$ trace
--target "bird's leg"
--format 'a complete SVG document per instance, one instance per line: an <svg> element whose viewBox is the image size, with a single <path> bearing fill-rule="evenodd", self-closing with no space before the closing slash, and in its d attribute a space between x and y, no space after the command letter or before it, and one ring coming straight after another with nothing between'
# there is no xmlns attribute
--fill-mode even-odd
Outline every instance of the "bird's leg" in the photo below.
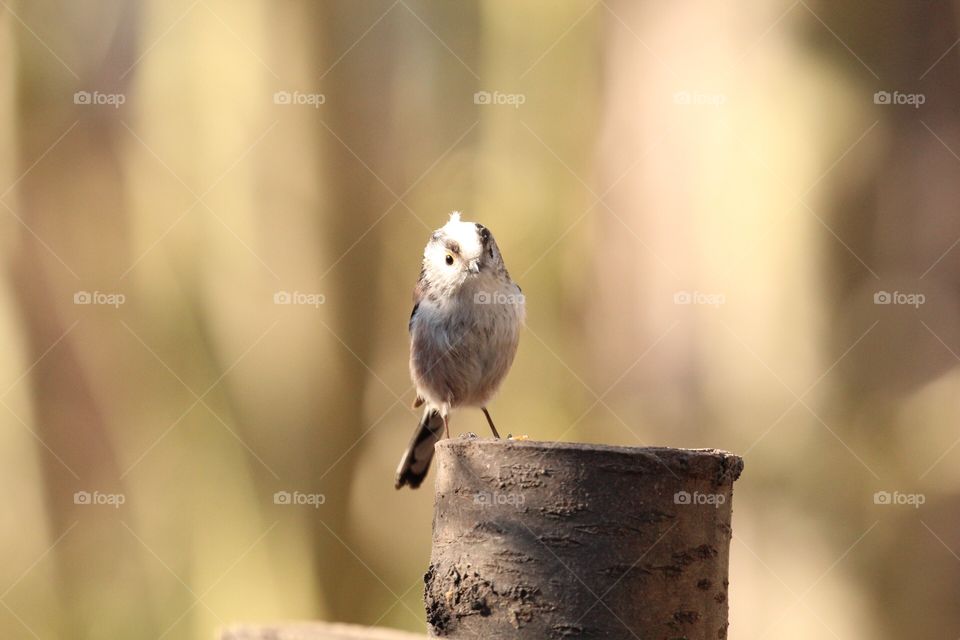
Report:
<svg viewBox="0 0 960 640"><path fill-rule="evenodd" d="M500 439L499 434L486 407L482 407L482 410L487 420L491 430L493 434L496 439Z"/></svg>
<svg viewBox="0 0 960 640"><path fill-rule="evenodd" d="M442 418L444 427L444 434L445 438L449 439L450 438L449 429L448 418L446 414L442 414Z"/></svg>

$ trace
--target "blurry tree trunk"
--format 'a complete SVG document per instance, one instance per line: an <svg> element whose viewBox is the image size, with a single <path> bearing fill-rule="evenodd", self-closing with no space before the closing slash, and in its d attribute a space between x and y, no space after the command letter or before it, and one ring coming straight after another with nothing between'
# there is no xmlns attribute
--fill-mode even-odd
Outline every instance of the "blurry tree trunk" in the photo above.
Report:
<svg viewBox="0 0 960 640"><path fill-rule="evenodd" d="M917 390L958 364L952 354L939 343L938 337L956 352L960 347L960 247L950 247L960 235L960 159L960 55L955 45L960 34L956 3L918 3L900 0L866 6L855 2L819 2L811 7L845 41L843 46L814 19L808 20L808 34L856 88L868 118L861 123L864 129L879 117L870 146L878 149L871 169L855 180L825 182L832 198L827 223L850 246L850 252L825 232L822 242L831 255L824 281L833 301L832 350L840 352L858 338L874 320L880 320L872 336L849 354L850 362L839 369L845 380L823 416L857 452L867 453L868 463L881 473L884 488L917 486L917 475L927 464L904 455L897 434L938 427L934 424L898 424L895 408ZM875 553L858 557L864 587L871 591L879 628L885 629L888 638L931 637L960 625L960 613L955 604L960 595L960 566L918 521L918 514L909 509L886 514L887 543L874 546ZM922 522L953 549L960 548L960 522L956 514L956 499L931 500L929 495ZM852 505L839 493L830 508L853 528L866 528L875 516L858 493ZM874 292L881 291L924 292L927 302L919 310L872 305ZM872 107L874 91L925 95L922 107L891 104ZM866 473L853 462L850 468L836 469L835 483L848 482L851 469ZM879 77L875 78L845 47L853 51ZM879 277L873 276L851 253L863 260ZM865 397L871 400L853 405L849 399ZM908 588L904 585L931 585L928 589ZM955 458L942 460L944 466L957 463Z"/></svg>
<svg viewBox="0 0 960 640"><path fill-rule="evenodd" d="M713 122L693 119L677 124L678 108L667 102L676 91L696 87L715 71L701 61L685 38L710 40L712 31L727 27L718 25L725 10L718 5L651 4L614 0L604 15L603 65L606 80L602 88L602 126L597 138L598 174L594 192L604 197L589 214L600 247L591 267L591 303L584 308L584 322L590 327L604 327L588 357L603 389L615 382L621 373L629 375L618 389L628 397L621 400L615 390L610 397L612 407L639 397L637 389L659 398L654 414L637 421L661 421L681 438L687 433L696 434L715 420L702 415L706 405L702 387L710 372L698 358L696 346L701 327L688 320L669 330L677 317L674 293L710 287L711 264L697 254L697 243L704 232L697 225L699 191L709 190L705 184L691 184L691 176L700 176L702 158L711 148L716 129ZM653 56L647 42L658 42ZM675 37L682 23L684 38ZM705 83L703 91L716 86ZM716 42L702 45L714 49ZM716 57L722 61L725 49Z"/></svg>
<svg viewBox="0 0 960 640"><path fill-rule="evenodd" d="M340 346L334 338L336 359L323 365L317 383L318 437L307 446L314 453L310 474L329 497L323 512L317 512L314 533L319 550L317 575L332 606L333 620L375 618L384 613L381 599L369 596L384 589L378 578L363 568L324 525L331 527L341 539L358 539L349 531L352 478L363 443L346 453L377 419L364 407L365 389L370 382L376 335L381 334L377 296L384 254L389 256L387 230L413 226L424 238L444 211L411 210L412 194L402 203L395 203L468 128L459 117L432 118L441 104L455 96L464 101L457 113L469 112L474 79L418 20L422 20L456 46L457 54L473 63L477 24L463 18L463 11L476 11L475 3L446 8L412 2L407 6L384 3L363 6L327 2L309 8L308 18L316 31L315 74L327 99L314 132L324 153L321 183L323 271L330 269L322 284L329 305L337 305L329 327L347 347ZM405 68L424 64L436 66L435 84L403 92ZM390 570L386 567L372 567L377 574ZM385 320L405 324L406 317ZM417 275L413 271L410 281L411 292Z"/></svg>
<svg viewBox="0 0 960 640"><path fill-rule="evenodd" d="M364 408L365 388L370 383L376 337L381 334L377 296L383 256L389 255L387 229L415 228L417 237L426 235L444 211L411 208L412 192L403 203L395 203L452 145L469 130L460 117L433 118L440 105L450 100L452 113L468 113L475 80L430 33L421 20L448 42L455 42L458 55L473 63L477 24L463 18L463 11L476 11L475 2L448 8L412 2L408 6L385 3L363 6L327 2L309 8L307 15L316 32L315 76L327 98L314 131L324 153L321 183L323 271L330 269L322 283L329 305L337 305L329 327L346 346L339 345L333 336L335 360L324 364L316 385L319 429L307 449L315 452L310 471L313 480L329 495L323 513L317 513L314 531L319 551L317 575L328 598L332 600L332 617L341 621L383 615L382 600L369 595L384 589L378 578L362 567L324 525L344 539L358 539L349 532L352 478L363 443L346 454L377 418ZM425 64L435 65L434 83L411 90L404 84L405 70ZM376 574L390 570L386 567L371 567ZM406 323L405 317L385 321ZM452 96L463 101L457 109ZM411 272L411 292L416 274Z"/></svg>
<svg viewBox="0 0 960 640"><path fill-rule="evenodd" d="M352 51L346 53L389 5L348 5L341 3L310 4L305 16L316 32L315 78L329 71L319 86L328 98L312 134L324 152L321 183L322 251L324 271L342 257L323 282L328 304L337 306L329 328L349 347L335 346L333 361L322 363L316 383L317 430L306 446L313 454L307 477L328 496L325 508L313 516L312 532L318 549L316 570L319 583L330 605L331 619L350 621L358 614L358 604L370 590L381 588L337 538L353 539L348 533L352 478L359 449L346 453L370 426L364 407L378 306L375 295L380 267L382 225L375 223L394 201L379 179L396 189L401 173L387 149L393 134L394 120L389 90L395 77L397 42L395 15L386 17ZM389 215L404 215L398 207ZM333 335L323 338L337 344ZM343 54L335 68L329 68Z"/></svg>
<svg viewBox="0 0 960 640"><path fill-rule="evenodd" d="M119 327L118 319L91 307L73 305L75 291L109 290L124 259L124 189L115 143L121 113L112 107L74 104L74 91L125 92L117 77L136 59L131 39L136 32L137 3L96 8L18 3L17 13L26 24L85 24L86 29L51 31L56 34L74 34L70 39L41 41L25 28L17 30L19 185L3 199L22 221L11 269L28 347L33 421L23 420L49 450L38 445L48 497L51 542L66 533L52 553L56 561L56 588L62 612L43 612L44 618L56 620L62 637L82 638L131 637L151 621L142 567L137 564L138 543L113 521L92 516L90 505L75 504L75 491L121 492L119 466L100 395L110 389L93 387L90 354L109 350ZM115 581L128 595L126 612L121 616L99 614L116 606L113 590L90 588L93 577L105 585ZM46 47L63 51L87 51L89 56L61 63ZM94 256L76 250L96 246L100 249Z"/></svg>

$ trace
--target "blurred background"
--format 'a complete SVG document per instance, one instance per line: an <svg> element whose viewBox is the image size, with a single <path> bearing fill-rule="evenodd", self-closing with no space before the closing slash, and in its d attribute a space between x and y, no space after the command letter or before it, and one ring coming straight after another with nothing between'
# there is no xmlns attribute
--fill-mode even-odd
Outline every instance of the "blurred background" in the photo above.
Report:
<svg viewBox="0 0 960 640"><path fill-rule="evenodd" d="M491 408L501 430L546 440L723 448L745 456L746 470L736 489L730 601L732 638L956 638L960 632L960 367L960 25L957 2L778 0L744 3L526 2L123 0L76 2L0 0L0 345L0 487L0 635L4 638L208 638L225 622L310 618L423 630L422 581L430 546L432 475L422 490L395 492L392 474L417 420L407 368L407 322L423 244L454 208L492 228L527 301L528 320L515 366ZM486 433L482 413L457 413L453 431Z"/></svg>

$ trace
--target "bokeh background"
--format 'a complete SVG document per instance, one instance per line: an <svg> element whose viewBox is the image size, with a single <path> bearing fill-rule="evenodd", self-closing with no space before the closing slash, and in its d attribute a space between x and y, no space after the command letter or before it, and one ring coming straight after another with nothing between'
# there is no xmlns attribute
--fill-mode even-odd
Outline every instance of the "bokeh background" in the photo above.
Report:
<svg viewBox="0 0 960 640"><path fill-rule="evenodd" d="M422 245L455 208L492 228L527 299L528 320L514 369L491 408L502 430L542 439L723 448L745 456L746 470L736 489L730 601L732 638L956 638L960 632L960 406L960 61L958 3L945 1L555 2L88 0L83 2L0 0L0 349L0 635L4 638L210 638L222 623L305 618L423 630L422 575L429 557L431 490L395 492L392 473L417 420L407 369L407 322ZM453 430L486 432L480 412L456 414ZM315 504L276 504L275 492L300 493Z"/></svg>

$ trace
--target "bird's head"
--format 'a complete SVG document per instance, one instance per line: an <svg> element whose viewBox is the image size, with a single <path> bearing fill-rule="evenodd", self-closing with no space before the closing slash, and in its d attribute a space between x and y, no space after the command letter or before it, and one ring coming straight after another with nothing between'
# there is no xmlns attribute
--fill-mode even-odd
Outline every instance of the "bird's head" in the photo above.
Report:
<svg viewBox="0 0 960 640"><path fill-rule="evenodd" d="M445 225L433 233L425 248L423 266L425 276L433 285L445 288L452 287L457 288L472 279L488 276L498 275L504 271L502 258L492 233L485 227L478 223L462 221L460 212L453 212Z"/></svg>

